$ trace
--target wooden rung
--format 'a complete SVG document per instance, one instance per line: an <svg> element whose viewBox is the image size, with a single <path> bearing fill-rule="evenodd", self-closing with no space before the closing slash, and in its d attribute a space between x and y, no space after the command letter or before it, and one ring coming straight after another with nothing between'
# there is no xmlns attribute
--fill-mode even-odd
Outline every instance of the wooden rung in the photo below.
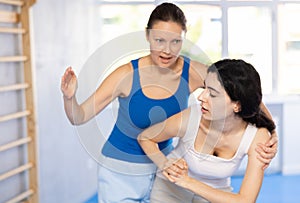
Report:
<svg viewBox="0 0 300 203"><path fill-rule="evenodd" d="M6 144L1 146L0 147L0 152L16 147L22 145L29 143L32 139L31 137L26 137L21 139L20 139Z"/></svg>
<svg viewBox="0 0 300 203"><path fill-rule="evenodd" d="M6 115L2 116L0 116L0 122L2 122L10 120L19 118L24 117L30 115L30 112L26 110L26 111L19 112Z"/></svg>
<svg viewBox="0 0 300 203"><path fill-rule="evenodd" d="M1 175L0 176L0 181L1 181L15 175L23 172L27 170L28 170L33 167L33 164L32 163L28 163L19 167L9 171Z"/></svg>
<svg viewBox="0 0 300 203"><path fill-rule="evenodd" d="M19 14L15 12L5 11L1 10L0 13L0 22L5 23L18 23L19 21Z"/></svg>
<svg viewBox="0 0 300 203"><path fill-rule="evenodd" d="M22 34L26 33L26 30L22 28L14 28L4 27L0 27L0 33L16 34Z"/></svg>
<svg viewBox="0 0 300 203"><path fill-rule="evenodd" d="M5 4L13 5L16 6L20 6L24 5L24 2L23 1L13 0L0 0L0 3Z"/></svg>
<svg viewBox="0 0 300 203"><path fill-rule="evenodd" d="M16 203L20 202L26 198L27 198L34 194L34 192L31 188L30 190L26 190L28 191L22 193L10 200L5 203Z"/></svg>
<svg viewBox="0 0 300 203"><path fill-rule="evenodd" d="M0 57L0 62L22 62L27 60L27 57L25 56L7 56L5 57Z"/></svg>
<svg viewBox="0 0 300 203"><path fill-rule="evenodd" d="M21 90L25 89L29 87L29 84L27 83L19 83L21 84L17 84L5 86L0 86L0 92L5 92L10 91Z"/></svg>

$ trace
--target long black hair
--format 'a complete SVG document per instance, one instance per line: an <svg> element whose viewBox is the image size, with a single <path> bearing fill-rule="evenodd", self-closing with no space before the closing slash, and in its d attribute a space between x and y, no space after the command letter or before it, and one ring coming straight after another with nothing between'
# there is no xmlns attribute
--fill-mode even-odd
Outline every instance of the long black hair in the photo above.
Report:
<svg viewBox="0 0 300 203"><path fill-rule="evenodd" d="M208 72L217 72L219 80L232 101L239 102L241 106L241 110L235 114L239 115L244 121L254 124L258 127L266 127L271 133L275 128L275 124L271 119L267 117L265 113L261 110L260 105L262 101L262 95L261 82L260 77L258 73L252 65L242 60L238 59L223 59L213 64L208 68Z"/></svg>

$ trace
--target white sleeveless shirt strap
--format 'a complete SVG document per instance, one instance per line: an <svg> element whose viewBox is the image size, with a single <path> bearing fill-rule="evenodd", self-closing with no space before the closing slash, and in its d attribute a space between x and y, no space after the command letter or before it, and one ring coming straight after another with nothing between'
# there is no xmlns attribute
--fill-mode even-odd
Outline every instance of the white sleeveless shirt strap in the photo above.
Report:
<svg viewBox="0 0 300 203"><path fill-rule="evenodd" d="M242 139L238 150L237 152L237 156L243 156L248 153L248 151L257 132L257 129L254 125L250 124L249 123L245 131Z"/></svg>

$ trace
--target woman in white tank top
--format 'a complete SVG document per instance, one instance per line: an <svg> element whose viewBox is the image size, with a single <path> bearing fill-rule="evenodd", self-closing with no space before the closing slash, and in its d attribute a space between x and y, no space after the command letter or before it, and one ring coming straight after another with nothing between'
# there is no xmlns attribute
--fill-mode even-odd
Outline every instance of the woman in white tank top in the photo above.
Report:
<svg viewBox="0 0 300 203"><path fill-rule="evenodd" d="M139 135L139 142L145 152L159 168L151 195L151 203L162 202L181 202L185 203L192 202L220 202L224 203L245 202L255 202L259 193L264 174L264 163L257 159L258 153L255 149L259 143L264 143L270 139L270 134L275 128L274 122L267 117L260 108L262 96L260 79L259 75L252 65L242 60L225 59L215 63L209 67L204 89L198 98L200 103L171 117L165 121L149 128ZM246 172L239 193L231 193L230 178L247 154L248 162ZM179 142L173 152L166 157L156 148L156 143L171 137L180 137Z"/></svg>

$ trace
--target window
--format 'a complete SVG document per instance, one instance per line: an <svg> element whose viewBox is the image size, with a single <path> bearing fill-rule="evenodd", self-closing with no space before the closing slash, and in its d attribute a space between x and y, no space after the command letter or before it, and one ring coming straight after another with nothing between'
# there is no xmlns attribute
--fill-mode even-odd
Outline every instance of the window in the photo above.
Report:
<svg viewBox="0 0 300 203"><path fill-rule="evenodd" d="M208 63L227 57L236 58L241 58L253 64L261 76L263 91L264 94L278 94L283 95L296 94L300 94L300 84L297 77L300 73L300 62L297 60L300 56L300 29L296 20L300 18L300 1L286 1L280 0L276 1L266 0L253 1L237 0L218 0L194 1L183 0L176 1L185 13L187 18L188 24L187 40L189 43L183 50L184 55L191 55L197 60ZM145 28L150 14L155 6L155 2L161 2L161 0L150 1L146 0L108 0L104 1L98 0L97 22L99 34L99 42L104 43L120 35L136 31L141 31ZM203 57L203 53L207 54L207 58Z"/></svg>
<svg viewBox="0 0 300 203"><path fill-rule="evenodd" d="M203 63L210 63L211 61L215 61L221 57L221 9L215 6L197 5L183 5L182 10L186 13L187 23L188 24L187 41L186 45L183 50L183 54L192 56L200 61L204 60ZM146 26L151 12L154 8L154 4L120 5L105 4L99 7L99 12L102 29L100 29L101 43L104 43L123 34L126 34L131 32L142 31ZM208 56L209 60L205 57L203 57L203 52Z"/></svg>
<svg viewBox="0 0 300 203"><path fill-rule="evenodd" d="M154 9L154 5L150 4L125 5L113 5L107 4L109 5L103 5L99 7L100 22L102 26L100 36L101 34L101 42L106 42L123 34L131 33L129 32L143 31L144 28L146 28L147 22L152 10Z"/></svg>
<svg viewBox="0 0 300 203"><path fill-rule="evenodd" d="M206 64L216 61L221 58L222 54L222 29L221 18L222 14L220 6L200 5L182 5L181 7L184 12L186 16L187 20L188 29L186 38L193 44L195 45L196 49L205 53L207 57L200 57L202 56L197 57L196 51L192 48L184 50L183 51L185 55L196 55L194 59L201 61Z"/></svg>
<svg viewBox="0 0 300 203"><path fill-rule="evenodd" d="M246 7L232 7L228 9L228 52L229 57L234 58L241 58L250 63L257 69L260 74L264 94L265 93L272 93L272 77L270 77L272 74L272 44L271 11L269 8L263 7L258 7L248 6Z"/></svg>
<svg viewBox="0 0 300 203"><path fill-rule="evenodd" d="M279 50L278 76L279 74L279 94L300 94L300 84L298 76L300 75L300 60L299 62L300 54L300 27L298 26L299 22L300 14L300 4L282 4L279 6L278 17L278 22L279 38L278 42Z"/></svg>

